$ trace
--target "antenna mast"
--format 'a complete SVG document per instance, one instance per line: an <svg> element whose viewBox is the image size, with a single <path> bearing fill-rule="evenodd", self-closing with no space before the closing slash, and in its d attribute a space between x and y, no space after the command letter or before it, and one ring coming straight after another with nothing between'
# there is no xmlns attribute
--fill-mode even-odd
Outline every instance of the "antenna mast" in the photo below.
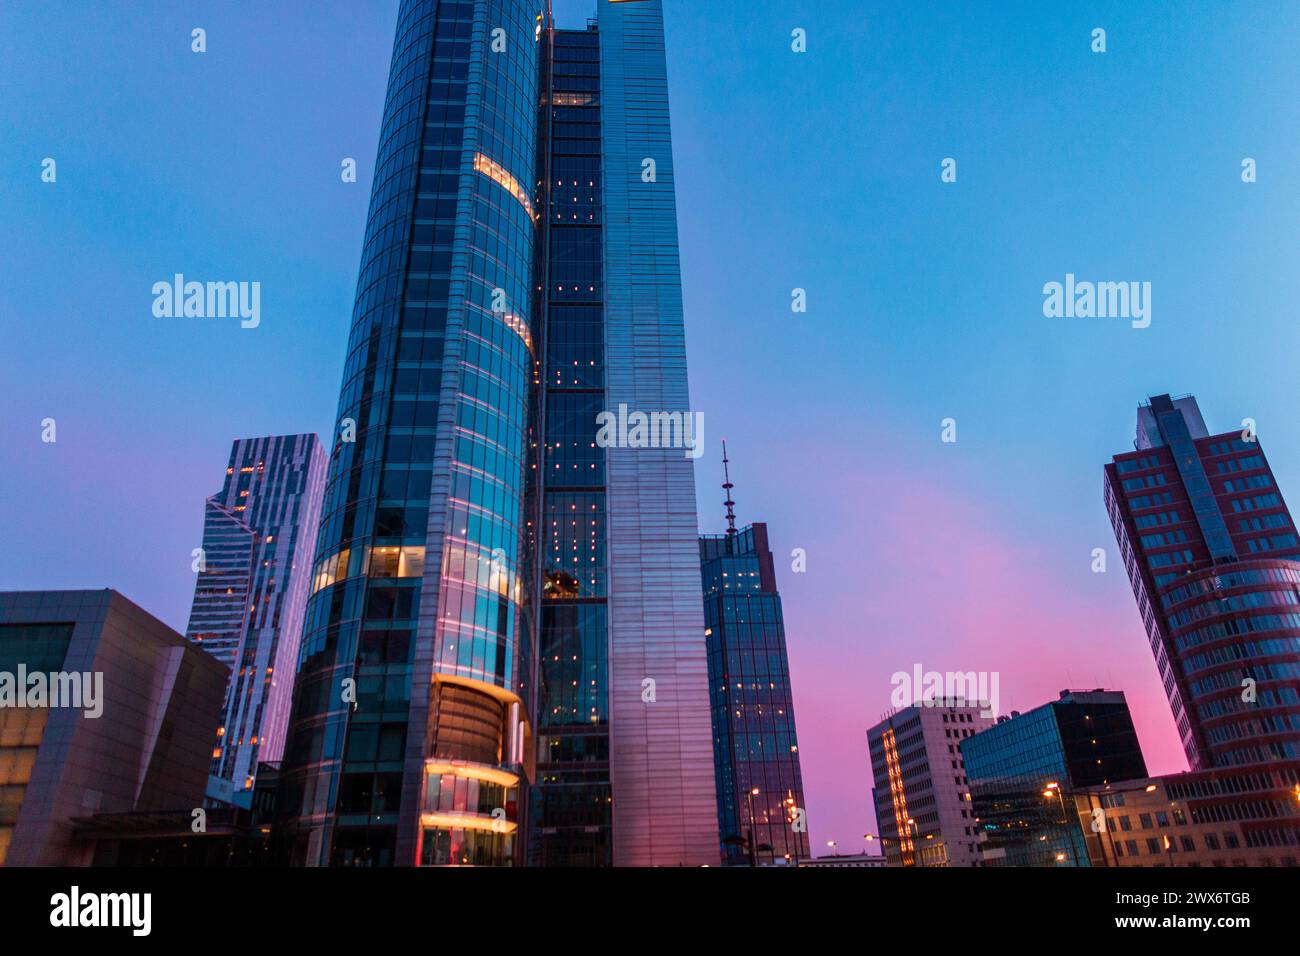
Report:
<svg viewBox="0 0 1300 956"><path fill-rule="evenodd" d="M734 486L729 477L729 460L727 456L726 443L724 438L722 442L723 450L724 482L722 486L726 495L725 505L727 510L727 516L728 528L726 534L730 537L736 534L734 507L735 503L732 499L732 490Z"/></svg>

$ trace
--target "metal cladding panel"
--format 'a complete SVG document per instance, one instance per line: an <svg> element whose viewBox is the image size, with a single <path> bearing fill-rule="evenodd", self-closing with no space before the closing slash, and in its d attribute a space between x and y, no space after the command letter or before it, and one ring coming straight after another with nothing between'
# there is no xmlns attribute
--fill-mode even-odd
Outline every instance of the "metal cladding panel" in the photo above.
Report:
<svg viewBox="0 0 1300 956"><path fill-rule="evenodd" d="M718 865L720 859L703 614L699 588L699 561L692 459L679 448L609 448L608 455L610 590L609 638L613 863L634 866ZM599 6L604 145L605 221L607 408L688 413L689 406L662 13L659 0ZM643 160L655 160L655 182L643 181ZM642 700L645 680L654 680L654 702Z"/></svg>

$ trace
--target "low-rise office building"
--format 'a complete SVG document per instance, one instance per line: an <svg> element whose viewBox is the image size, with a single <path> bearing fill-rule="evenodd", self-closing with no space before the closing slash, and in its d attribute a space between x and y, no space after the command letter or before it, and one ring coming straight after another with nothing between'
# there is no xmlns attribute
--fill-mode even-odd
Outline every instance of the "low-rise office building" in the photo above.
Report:
<svg viewBox="0 0 1300 956"><path fill-rule="evenodd" d="M979 834L971 803L961 747L963 741L995 724L988 704L936 700L923 702L892 712L867 732L874 781L873 800L885 859L890 866L975 866L980 861Z"/></svg>
<svg viewBox="0 0 1300 956"><path fill-rule="evenodd" d="M95 814L202 808L211 750L211 732L218 715L230 671L223 665L114 590L0 593L0 863L11 865L85 865L91 862L95 842L78 836L74 820Z"/></svg>
<svg viewBox="0 0 1300 956"><path fill-rule="evenodd" d="M1081 789L1073 795L1085 841L1092 866L1298 866L1300 852L1300 762L1286 762L1137 779Z"/></svg>

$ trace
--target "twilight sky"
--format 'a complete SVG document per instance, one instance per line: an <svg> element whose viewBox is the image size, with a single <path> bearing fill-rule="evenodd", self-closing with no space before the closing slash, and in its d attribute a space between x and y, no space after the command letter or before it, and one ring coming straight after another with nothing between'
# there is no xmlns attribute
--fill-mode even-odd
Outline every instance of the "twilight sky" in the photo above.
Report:
<svg viewBox="0 0 1300 956"><path fill-rule="evenodd" d="M1125 689L1153 773L1186 768L1102 504L1102 463L1131 446L1136 403L1155 392L1196 393L1212 430L1227 431L1252 416L1285 496L1300 503L1300 424L1296 412L1295 251L1300 242L1300 6L1154 3L970 4L836 0L665 0L692 397L712 449L696 466L703 531L723 528L717 440L729 439L740 521L767 520L778 556L813 845L855 850L874 828L864 730L888 707L892 672L910 669L999 671L1003 710L1034 708L1068 687ZM0 589L113 586L181 631L187 621L204 497L218 489L232 438L332 428L397 9L397 0L164 2L0 4L0 223L8 240L0 294L0 500ZM153 318L150 286L175 274L262 282L262 322ZM1091 280L1152 283L1152 326L1138 331L1123 319L1045 319L1041 287L1069 273ZM597 0L555 0L561 24L580 25ZM1108 549L1110 572L1090 573L1092 548ZM357 158L359 182L340 182L342 158ZM207 29L208 53L190 52L192 27ZM957 443L940 442L940 420L957 419ZM807 550L807 573L791 573L790 549ZM1092 28L1107 29L1107 53L1090 52ZM808 30L808 53L790 51L793 28ZM54 417L59 441L43 445L40 421ZM43 158L57 160L58 183L41 183ZM939 181L944 157L957 159L957 182ZM1242 158L1257 160L1258 182L1241 182ZM807 289L808 312L791 312L792 289Z"/></svg>

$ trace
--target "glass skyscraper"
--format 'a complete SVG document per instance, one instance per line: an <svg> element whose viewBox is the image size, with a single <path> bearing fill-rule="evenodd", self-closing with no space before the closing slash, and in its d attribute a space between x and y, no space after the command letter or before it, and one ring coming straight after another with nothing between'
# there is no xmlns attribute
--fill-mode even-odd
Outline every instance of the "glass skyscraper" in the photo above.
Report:
<svg viewBox="0 0 1300 956"><path fill-rule="evenodd" d="M1300 546L1296 529L1257 437L1248 429L1210 435L1194 397L1156 396L1139 409L1135 451L1117 455L1105 467L1105 502L1191 769L1198 770L1300 758Z"/></svg>
<svg viewBox="0 0 1300 956"><path fill-rule="evenodd" d="M186 636L232 670L219 725L214 730L209 796L228 802L250 802L259 763L282 760L313 554L318 531L326 460L316 434L241 439L233 442L221 490L206 500L202 550Z"/></svg>
<svg viewBox="0 0 1300 956"><path fill-rule="evenodd" d="M775 567L764 522L736 529L724 441L724 467L728 531L699 536L699 553L708 655L718 817L724 864L789 862L794 864L809 858L808 833L781 600L776 584Z"/></svg>
<svg viewBox="0 0 1300 956"><path fill-rule="evenodd" d="M541 575L538 778L532 795L535 814L529 857L535 865L607 865L612 862L612 803L608 669L608 501L606 450L595 445L596 417L605 407L604 225L600 78L600 35L594 24L586 31L547 30L545 35L540 173L548 213L539 257L539 321L545 324L546 354L541 386L546 439L541 472L545 489L536 544Z"/></svg>
<svg viewBox="0 0 1300 956"><path fill-rule="evenodd" d="M658 0L602 4L589 31L555 31L545 0L402 0L325 501L281 796L294 862L321 865L697 864L718 861L702 614L696 589L695 516L691 463L680 450L597 447L597 415L622 403L650 412L688 409L661 12ZM658 174L645 180L643 158L655 159Z"/></svg>

